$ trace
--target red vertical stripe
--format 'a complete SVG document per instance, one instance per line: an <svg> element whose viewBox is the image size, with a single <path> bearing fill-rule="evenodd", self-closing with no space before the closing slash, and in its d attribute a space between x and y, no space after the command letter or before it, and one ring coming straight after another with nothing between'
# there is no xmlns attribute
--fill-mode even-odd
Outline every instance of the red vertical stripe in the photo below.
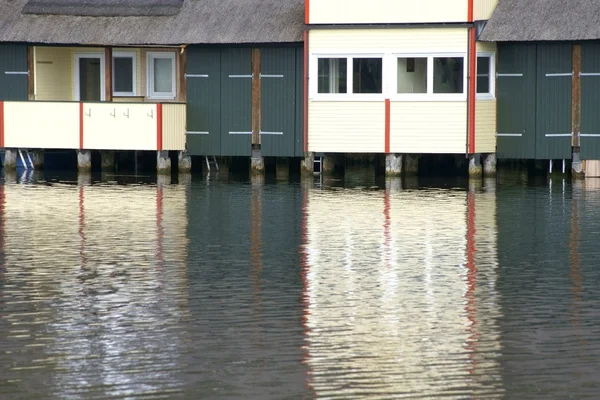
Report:
<svg viewBox="0 0 600 400"><path fill-rule="evenodd" d="M385 153L390 153L390 114L391 106L390 99L386 99L385 102Z"/></svg>
<svg viewBox="0 0 600 400"><path fill-rule="evenodd" d="M304 100L304 106L303 115L304 121L303 125L304 147L305 154L308 150L308 32L306 29L304 32L304 80L303 84Z"/></svg>
<svg viewBox="0 0 600 400"><path fill-rule="evenodd" d="M4 109L4 102L0 100L0 148L4 148L5 146L5 130Z"/></svg>
<svg viewBox="0 0 600 400"><path fill-rule="evenodd" d="M310 22L310 0L305 0L305 24L307 24L307 26Z"/></svg>
<svg viewBox="0 0 600 400"><path fill-rule="evenodd" d="M474 27L471 28L469 48L470 46L469 55L469 77L470 81L469 86L469 120L468 124L469 134L469 153L472 154L476 152L475 145L475 123L476 101L476 90L477 78L476 65L477 59L476 36L476 32Z"/></svg>
<svg viewBox="0 0 600 400"><path fill-rule="evenodd" d="M473 22L474 18L474 0L468 0L468 22Z"/></svg>
<svg viewBox="0 0 600 400"><path fill-rule="evenodd" d="M162 104L157 104L157 151L162 151L163 149L163 137L162 116Z"/></svg>
<svg viewBox="0 0 600 400"><path fill-rule="evenodd" d="M80 150L84 148L84 107L83 103L80 102L79 106L79 148Z"/></svg>

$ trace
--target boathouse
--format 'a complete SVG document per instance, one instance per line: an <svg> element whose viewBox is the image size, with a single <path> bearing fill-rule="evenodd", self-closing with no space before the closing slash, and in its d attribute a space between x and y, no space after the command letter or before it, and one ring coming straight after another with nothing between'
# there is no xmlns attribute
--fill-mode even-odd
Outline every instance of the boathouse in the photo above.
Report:
<svg viewBox="0 0 600 400"><path fill-rule="evenodd" d="M572 159L574 172L582 172L583 165L580 160L600 160L600 117L598 111L600 104L600 28L596 19L600 12L600 2L576 0L567 2L559 0L501 0L480 36L482 40L498 42L498 72L497 79L498 101L498 157L509 159L566 160Z"/></svg>
<svg viewBox="0 0 600 400"><path fill-rule="evenodd" d="M106 160L110 164L110 152L117 150L135 150L158 151L158 167L166 169L170 166L165 151L179 151L183 168L189 168L189 155L216 156L248 156L252 154L260 160L265 156L291 157L302 156L303 0L166 0L159 2L152 0L16 0L0 2L0 147L8 150L5 163L17 149L78 149L80 168L89 168L89 151L100 150L107 154Z"/></svg>
<svg viewBox="0 0 600 400"><path fill-rule="evenodd" d="M306 14L308 53L308 130L306 149L313 154L356 153L387 154L386 170L391 174L400 174L403 154L405 169L415 169L419 154L450 154L471 156L475 173L481 173L478 154L490 154L495 169L496 140L495 136L496 116L495 74L496 48L494 44L477 42L477 36L484 21L488 19L496 5L497 0L425 0L419 1L373 0L368 4L358 0L306 0Z"/></svg>

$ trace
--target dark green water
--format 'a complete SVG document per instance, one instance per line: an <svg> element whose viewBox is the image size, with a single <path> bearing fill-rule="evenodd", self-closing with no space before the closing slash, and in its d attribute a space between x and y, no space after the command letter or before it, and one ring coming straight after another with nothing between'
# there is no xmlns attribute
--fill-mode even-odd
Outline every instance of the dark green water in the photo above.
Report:
<svg viewBox="0 0 600 400"><path fill-rule="evenodd" d="M73 180L51 176L7 177L0 188L0 399L94 399L117 398L169 399L456 398L598 398L600 390L600 180L574 184L558 179L536 181L515 173L472 186L460 181L374 180L372 171L348 170L344 179L251 182L226 176L149 182L130 177Z"/></svg>

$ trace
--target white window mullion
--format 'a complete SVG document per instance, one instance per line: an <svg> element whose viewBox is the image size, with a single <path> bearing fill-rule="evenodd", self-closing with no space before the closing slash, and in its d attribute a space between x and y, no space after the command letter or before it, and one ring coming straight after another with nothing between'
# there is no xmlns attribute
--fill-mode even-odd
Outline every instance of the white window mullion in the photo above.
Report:
<svg viewBox="0 0 600 400"><path fill-rule="evenodd" d="M353 58L348 56L347 61L347 93L352 94L353 92Z"/></svg>

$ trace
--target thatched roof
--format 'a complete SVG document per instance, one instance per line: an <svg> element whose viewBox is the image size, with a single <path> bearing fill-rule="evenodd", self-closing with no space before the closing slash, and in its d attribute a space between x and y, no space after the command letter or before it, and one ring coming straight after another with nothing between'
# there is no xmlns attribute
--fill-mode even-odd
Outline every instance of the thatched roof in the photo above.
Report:
<svg viewBox="0 0 600 400"><path fill-rule="evenodd" d="M497 7L480 36L480 40L489 41L567 41L600 39L600 1L596 0L500 0Z"/></svg>
<svg viewBox="0 0 600 400"><path fill-rule="evenodd" d="M23 14L56 15L93 16L163 16L176 15L180 10L183 4L184 0L131 0L127 1L123 0L29 0L23 9Z"/></svg>
<svg viewBox="0 0 600 400"><path fill-rule="evenodd" d="M96 16L27 14L22 12L29 0L0 0L0 41L11 42L98 45L158 45L238 43L268 43L301 42L304 26L304 0L183 0L183 4L177 15L167 16ZM111 0L117 4L149 2L153 0ZM86 9L83 5L97 0L70 0L81 5L78 10ZM45 0L34 0L30 6L43 3ZM67 3L68 0L53 0L52 3ZM166 0L169 3L177 1Z"/></svg>

